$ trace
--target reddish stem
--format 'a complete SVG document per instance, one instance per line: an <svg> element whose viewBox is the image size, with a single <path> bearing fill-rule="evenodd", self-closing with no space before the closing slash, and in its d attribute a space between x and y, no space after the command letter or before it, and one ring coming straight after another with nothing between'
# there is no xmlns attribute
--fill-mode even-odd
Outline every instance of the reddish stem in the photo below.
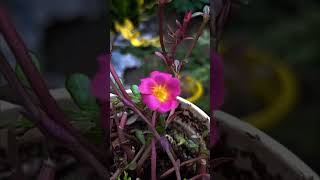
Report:
<svg viewBox="0 0 320 180"><path fill-rule="evenodd" d="M206 158L204 157L199 157L185 161L181 163L180 167L187 165L191 163L193 163L200 160ZM160 176L161 179L164 178L169 175L173 172L174 172L174 167L173 167L169 169Z"/></svg>
<svg viewBox="0 0 320 180"><path fill-rule="evenodd" d="M162 52L164 55L167 60L167 55L164 43L164 38L163 25L164 9L164 5L163 3L159 3L158 13L159 25L159 33L160 43L162 51Z"/></svg>
<svg viewBox="0 0 320 180"><path fill-rule="evenodd" d="M24 73L28 75L27 77L30 84L33 90L37 96L40 102L41 106L51 119L60 125L64 127L74 136L95 155L98 159L102 159L106 162L108 162L104 154L99 151L96 147L91 144L75 129L71 126L70 121L65 116L63 112L59 107L54 99L51 95L46 85L44 80L34 64L33 63L29 54L28 50L11 22L6 10L0 5L0 31L14 55L18 64L20 65Z"/></svg>
<svg viewBox="0 0 320 180"><path fill-rule="evenodd" d="M200 178L205 178L207 180L211 179L210 178L210 174L200 174L198 175L197 175L189 179L190 180L198 180Z"/></svg>
<svg viewBox="0 0 320 180"><path fill-rule="evenodd" d="M125 126L127 121L127 114L128 113L124 112L121 118L119 126L120 129L124 129Z"/></svg>
<svg viewBox="0 0 320 180"><path fill-rule="evenodd" d="M130 161L134 158L134 154L131 150L130 146L126 145L125 142L126 141L123 130L124 129L120 128L119 121L117 118L115 120L117 125L117 129L120 145L120 146L127 156L129 161ZM121 121L126 121L127 117L127 113L125 112L124 112L121 117Z"/></svg>
<svg viewBox="0 0 320 180"><path fill-rule="evenodd" d="M121 82L121 81L114 68L114 67L110 61L110 71L112 75L120 90L124 97L128 100L130 100L131 99L127 93L124 87Z"/></svg>
<svg viewBox="0 0 320 180"><path fill-rule="evenodd" d="M51 162L53 161L49 159L44 162L43 162L42 166L40 170L40 172L37 178L39 180L53 180L55 179L56 169L54 162Z"/></svg>
<svg viewBox="0 0 320 180"><path fill-rule="evenodd" d="M19 97L20 95L24 108L29 112L25 113L29 119L34 121L32 122L38 126L42 133L46 135L49 135L63 142L67 148L71 149L75 153L79 154L79 157L90 164L95 169L97 173L100 177L105 178L109 177L107 169L93 156L92 152L90 152L81 144L76 141L73 136L71 136L69 132L55 122L45 113L32 102L32 99L27 92L23 87L21 83L8 63L5 59L1 51L0 52L0 70L3 74L9 84Z"/></svg>
<svg viewBox="0 0 320 180"><path fill-rule="evenodd" d="M156 140L157 139L153 138L151 143L152 143L151 161L151 172L152 180L156 180L157 179L156 170L157 157L156 148ZM156 125L156 121L157 113L158 112L154 111L152 117L152 124L154 128Z"/></svg>

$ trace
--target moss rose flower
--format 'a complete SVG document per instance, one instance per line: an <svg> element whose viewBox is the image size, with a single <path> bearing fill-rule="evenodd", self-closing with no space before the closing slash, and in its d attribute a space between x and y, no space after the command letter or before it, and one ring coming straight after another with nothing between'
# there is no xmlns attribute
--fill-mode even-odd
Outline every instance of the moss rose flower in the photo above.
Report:
<svg viewBox="0 0 320 180"><path fill-rule="evenodd" d="M173 109L177 108L178 104L176 98L180 93L180 81L176 78L169 74L157 71L153 71L148 78L141 79L141 82L139 86L139 90L142 96L142 100L151 110L155 110L162 113L167 112Z"/></svg>

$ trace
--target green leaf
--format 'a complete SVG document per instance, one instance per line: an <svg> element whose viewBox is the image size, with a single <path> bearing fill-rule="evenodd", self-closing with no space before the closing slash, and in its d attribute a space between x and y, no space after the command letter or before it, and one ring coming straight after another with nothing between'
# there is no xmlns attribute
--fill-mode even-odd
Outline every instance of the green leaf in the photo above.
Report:
<svg viewBox="0 0 320 180"><path fill-rule="evenodd" d="M136 85L132 85L131 88L131 90L134 96L141 98L141 93L140 95L139 87Z"/></svg>
<svg viewBox="0 0 320 180"><path fill-rule="evenodd" d="M78 106L81 109L92 110L96 110L98 109L98 105L96 102L96 98L91 94L90 87L90 80L86 75L78 73L74 74L73 74L67 78L66 83L66 87L68 91L72 97L74 101Z"/></svg>
<svg viewBox="0 0 320 180"><path fill-rule="evenodd" d="M142 144L145 145L146 143L145 139L144 134L141 130L136 130L135 133L135 135Z"/></svg>
<svg viewBox="0 0 320 180"><path fill-rule="evenodd" d="M24 86L31 87L26 75L25 74L22 69L20 65L18 63L15 67L15 72L18 78ZM37 57L31 52L29 52L32 61L38 70L41 71L41 68L40 63Z"/></svg>
<svg viewBox="0 0 320 180"><path fill-rule="evenodd" d="M23 115L19 115L18 119L18 123L19 125L18 126L25 128L30 128L34 126L34 124Z"/></svg>
<svg viewBox="0 0 320 180"><path fill-rule="evenodd" d="M181 135L176 132L174 135L175 138L178 143L177 146L180 146L186 143L186 139Z"/></svg>
<svg viewBox="0 0 320 180"><path fill-rule="evenodd" d="M187 144L188 148L193 149L198 149L199 147L199 145L195 143L195 142L191 140L187 140L186 146Z"/></svg>
<svg viewBox="0 0 320 180"><path fill-rule="evenodd" d="M132 85L131 88L132 93L133 97L133 101L136 103L139 103L141 100L141 95L137 85Z"/></svg>
<svg viewBox="0 0 320 180"><path fill-rule="evenodd" d="M157 122L156 129L160 135L165 133L166 132L165 129L165 117L163 116L159 116L159 118Z"/></svg>

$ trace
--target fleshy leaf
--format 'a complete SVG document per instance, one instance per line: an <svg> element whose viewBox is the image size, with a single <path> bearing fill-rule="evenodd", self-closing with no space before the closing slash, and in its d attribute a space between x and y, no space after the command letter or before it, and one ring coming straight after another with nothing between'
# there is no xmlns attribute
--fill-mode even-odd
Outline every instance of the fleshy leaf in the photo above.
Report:
<svg viewBox="0 0 320 180"><path fill-rule="evenodd" d="M135 135L138 139L143 145L146 144L145 137L144 138L144 133L140 130L136 130L135 133Z"/></svg>

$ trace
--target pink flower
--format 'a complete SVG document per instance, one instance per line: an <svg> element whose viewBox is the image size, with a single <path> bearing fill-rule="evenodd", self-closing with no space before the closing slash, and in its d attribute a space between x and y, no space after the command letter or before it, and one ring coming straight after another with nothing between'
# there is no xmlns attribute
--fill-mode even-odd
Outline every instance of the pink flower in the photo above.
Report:
<svg viewBox="0 0 320 180"><path fill-rule="evenodd" d="M167 112L173 109L177 108L178 104L176 98L180 93L180 81L176 78L169 74L157 71L153 71L150 75L150 77L142 79L140 84L139 86L139 90L142 96L142 100L151 110L155 110L162 113Z"/></svg>

